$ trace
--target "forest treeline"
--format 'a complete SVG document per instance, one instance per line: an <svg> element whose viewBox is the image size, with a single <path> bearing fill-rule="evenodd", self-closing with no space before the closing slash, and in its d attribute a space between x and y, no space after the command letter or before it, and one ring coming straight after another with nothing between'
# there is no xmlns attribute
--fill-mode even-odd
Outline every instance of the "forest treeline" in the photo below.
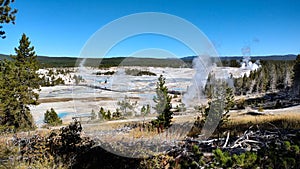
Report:
<svg viewBox="0 0 300 169"><path fill-rule="evenodd" d="M195 57L191 57L175 58L169 59L147 58L121 57L115 57L111 58L106 57L102 58L88 58L86 61L85 66L89 66L101 68L106 68L118 66L142 66L163 67L192 67L192 62ZM41 56L37 56L37 60L39 61L39 66L42 68L51 68L55 67L59 68L66 67L75 67L79 65L82 59L74 57L55 57ZM286 61L294 61L297 56L295 55L280 55L276 56L268 56L252 57L253 64L257 60L269 62L267 61L279 61L277 62ZM244 57L240 56L241 57L220 57L217 63L218 66L235 67L241 67L240 61L242 61ZM10 56L2 54L0 54L0 59L2 60L6 59L10 60ZM217 59L212 59L215 60Z"/></svg>
<svg viewBox="0 0 300 169"><path fill-rule="evenodd" d="M235 93L238 95L244 95L249 94L256 93L275 92L281 90L290 90L292 86L294 74L293 71L295 63L294 61L261 61L261 67L256 70L251 71L249 75L243 74L245 75L239 78L235 78L234 81Z"/></svg>
<svg viewBox="0 0 300 169"><path fill-rule="evenodd" d="M256 70L251 70L249 74L246 73L239 77L235 77L231 76L229 81L233 82L232 86L231 86L234 90L235 95L243 95L259 93L261 94L266 93L275 93L279 91L284 91L288 92L293 95L299 95L299 64L300 56L299 54L296 60L284 61L286 60L280 61L276 61L272 60L266 61L260 61L260 65ZM210 73L207 80L207 84L203 92L209 97L213 91L211 89L214 84L215 78L216 78L214 73ZM233 61L231 66L236 67L241 64L237 61Z"/></svg>

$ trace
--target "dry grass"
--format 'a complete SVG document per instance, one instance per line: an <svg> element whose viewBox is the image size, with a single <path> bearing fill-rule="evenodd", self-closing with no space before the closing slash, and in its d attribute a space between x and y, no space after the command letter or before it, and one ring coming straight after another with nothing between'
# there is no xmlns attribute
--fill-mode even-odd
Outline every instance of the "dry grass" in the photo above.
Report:
<svg viewBox="0 0 300 169"><path fill-rule="evenodd" d="M247 114L247 110L234 111L230 112L229 122L228 120L223 126L221 126L218 131L217 129L214 133L214 135L221 134L219 133L224 133L224 131L229 131L233 135L238 135L244 132L250 128L251 126L257 128L257 129L268 130L299 130L300 128L300 111L298 114L298 107L297 109L293 111L290 109L288 109L280 111L279 110L272 114L270 112L266 113L266 112L261 113L257 112L258 113ZM194 126L190 132L187 135L192 137L197 136L201 133L202 129L198 127Z"/></svg>
<svg viewBox="0 0 300 169"><path fill-rule="evenodd" d="M113 130L118 129L124 127L124 125L128 124L128 122L122 121L121 120L119 121L115 120L117 121L115 121L95 122L88 124L86 124L82 123L83 129L86 131L108 130Z"/></svg>
<svg viewBox="0 0 300 169"><path fill-rule="evenodd" d="M255 115L257 116L251 115L245 115L235 116L231 116L230 121L230 122L238 124L242 124L251 122L254 123L262 123L275 121L280 120L295 121L293 122L299 121L300 123L300 114L294 113L284 113L284 114L266 115Z"/></svg>
<svg viewBox="0 0 300 169"><path fill-rule="evenodd" d="M155 129L153 130L148 131L147 129L141 128L136 128L132 130L128 133L128 136L136 139L143 138L152 138L158 135L157 131Z"/></svg>
<svg viewBox="0 0 300 169"><path fill-rule="evenodd" d="M262 129L300 129L300 114L296 113L281 113L283 114L265 115L255 115L257 116L249 115L235 115L231 116L230 120L224 127L224 129L237 131L241 131L245 130L251 126L255 125Z"/></svg>
<svg viewBox="0 0 300 169"><path fill-rule="evenodd" d="M50 132L50 130L44 129L38 129L34 131L3 134L3 132L0 136L0 169L14 168L17 169L38 168L52 169L53 168L63 169L66 168L56 164L52 156L48 157L47 156L47 160L41 159L41 161L35 161L33 162L25 161L20 160L20 148L16 145L13 143L12 139L14 135L21 138L27 138L31 137L35 135L39 135L43 137L47 136Z"/></svg>
<svg viewBox="0 0 300 169"><path fill-rule="evenodd" d="M196 114L189 114L191 115L179 116L174 116L173 121L173 126L159 135L156 128L152 128L149 130L147 125L144 127L146 128L141 127L142 121L121 120L117 121L109 121L90 124L84 125L85 131L110 131L122 128L124 125L133 124L137 124L138 127L131 130L127 133L125 132L123 133L121 132L115 135L109 133L105 136L101 136L101 140L112 141L116 141L124 139L126 140L143 139L154 139L158 137L165 139L184 139L191 130L196 118ZM296 113L281 113L270 115L272 114L255 115L257 116L252 115L242 114L245 112L235 112L231 113L230 120L220 129L239 132L243 132L253 125L259 125L261 129L273 129L277 128L286 129L300 129L300 114ZM148 119L144 122L148 125L151 120L152 119Z"/></svg>

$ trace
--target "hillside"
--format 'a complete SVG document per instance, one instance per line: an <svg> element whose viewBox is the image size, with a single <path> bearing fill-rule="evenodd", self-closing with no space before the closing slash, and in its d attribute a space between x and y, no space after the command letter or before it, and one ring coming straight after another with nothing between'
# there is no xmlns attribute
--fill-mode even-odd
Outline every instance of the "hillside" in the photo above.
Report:
<svg viewBox="0 0 300 169"><path fill-rule="evenodd" d="M191 65L192 61L196 56L189 56L178 59L170 58L165 59L149 58L124 57L104 58L105 59L91 58L87 59L84 66L107 67L116 66L120 65L127 66L142 66L165 67L177 67L184 66L188 67ZM42 68L43 67L73 67L80 64L81 59L73 57L55 57L41 56L37 56ZM255 56L250 59L257 60L295 60L297 55L281 55L259 56ZM241 60L244 58L241 56L220 56L221 61ZM0 54L0 60L7 59L11 58L7 55Z"/></svg>

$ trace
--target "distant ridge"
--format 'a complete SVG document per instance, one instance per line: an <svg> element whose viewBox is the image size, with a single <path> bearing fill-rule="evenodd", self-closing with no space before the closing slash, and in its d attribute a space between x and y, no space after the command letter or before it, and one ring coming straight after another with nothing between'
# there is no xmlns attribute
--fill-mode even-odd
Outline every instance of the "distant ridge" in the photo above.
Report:
<svg viewBox="0 0 300 169"><path fill-rule="evenodd" d="M163 59L155 58L148 58L128 57L124 57L102 58L104 59L98 58L88 58L85 64L87 66L97 66L106 67L123 65L124 66L152 66L161 67L159 66L168 67L178 67L183 65L183 62L185 62L186 66L190 66L193 59L197 56L189 56L178 59L170 58ZM57 57L41 56L37 57L42 67L73 67L77 65L76 62L80 62L81 58L71 57ZM258 56L252 56L251 59L256 60L295 60L298 55L290 54L288 55L280 55ZM244 58L241 56L221 56L220 59L221 61L236 60L241 60ZM10 60L9 55L0 54L0 60L6 59Z"/></svg>
<svg viewBox="0 0 300 169"><path fill-rule="evenodd" d="M256 60L295 60L297 57L297 55L293 54L290 54L286 55L275 55L259 56L251 56L251 59ZM243 56L220 56L220 60L242 60L243 58ZM183 57L182 60L187 60L185 61L192 60L197 56L186 56L188 57Z"/></svg>
<svg viewBox="0 0 300 169"><path fill-rule="evenodd" d="M77 58L71 57L56 57L42 56L38 56L37 58L40 63L42 67L74 67L75 64L77 60ZM9 55L0 54L0 59L2 60L6 59L10 60L11 59Z"/></svg>

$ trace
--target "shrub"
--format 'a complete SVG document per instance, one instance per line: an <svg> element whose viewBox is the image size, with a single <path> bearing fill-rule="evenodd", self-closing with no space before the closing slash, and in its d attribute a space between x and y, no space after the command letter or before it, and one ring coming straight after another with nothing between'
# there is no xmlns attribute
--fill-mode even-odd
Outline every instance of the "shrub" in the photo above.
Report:
<svg viewBox="0 0 300 169"><path fill-rule="evenodd" d="M57 114L53 108L51 108L50 111L48 109L44 115L44 122L47 124L52 126L56 126L62 124L62 120L59 118Z"/></svg>
<svg viewBox="0 0 300 169"><path fill-rule="evenodd" d="M241 99L240 99L236 101L236 105L237 109L245 109L245 99L243 98Z"/></svg>
<svg viewBox="0 0 300 169"><path fill-rule="evenodd" d="M126 75L137 76L141 76L145 75L150 76L156 76L156 74L147 70L130 69L126 69L125 71Z"/></svg>
<svg viewBox="0 0 300 169"><path fill-rule="evenodd" d="M274 107L276 109L282 108L282 104L280 100L276 100Z"/></svg>
<svg viewBox="0 0 300 169"><path fill-rule="evenodd" d="M97 117L97 116L94 110L92 108L91 115L91 120L95 120Z"/></svg>
<svg viewBox="0 0 300 169"><path fill-rule="evenodd" d="M264 110L262 105L260 105L258 109L258 112L263 112Z"/></svg>
<svg viewBox="0 0 300 169"><path fill-rule="evenodd" d="M48 147L49 145L51 155L53 155L55 162L58 164L62 163L65 166L72 166L81 155L86 152L95 144L94 141L93 141L88 138L82 138L81 135L82 127L80 123L80 122L75 121L69 125L60 129L59 133L53 132L50 135L47 140L48 140Z"/></svg>
<svg viewBox="0 0 300 169"><path fill-rule="evenodd" d="M111 75L115 74L115 71L108 71L104 72L97 72L96 75Z"/></svg>

